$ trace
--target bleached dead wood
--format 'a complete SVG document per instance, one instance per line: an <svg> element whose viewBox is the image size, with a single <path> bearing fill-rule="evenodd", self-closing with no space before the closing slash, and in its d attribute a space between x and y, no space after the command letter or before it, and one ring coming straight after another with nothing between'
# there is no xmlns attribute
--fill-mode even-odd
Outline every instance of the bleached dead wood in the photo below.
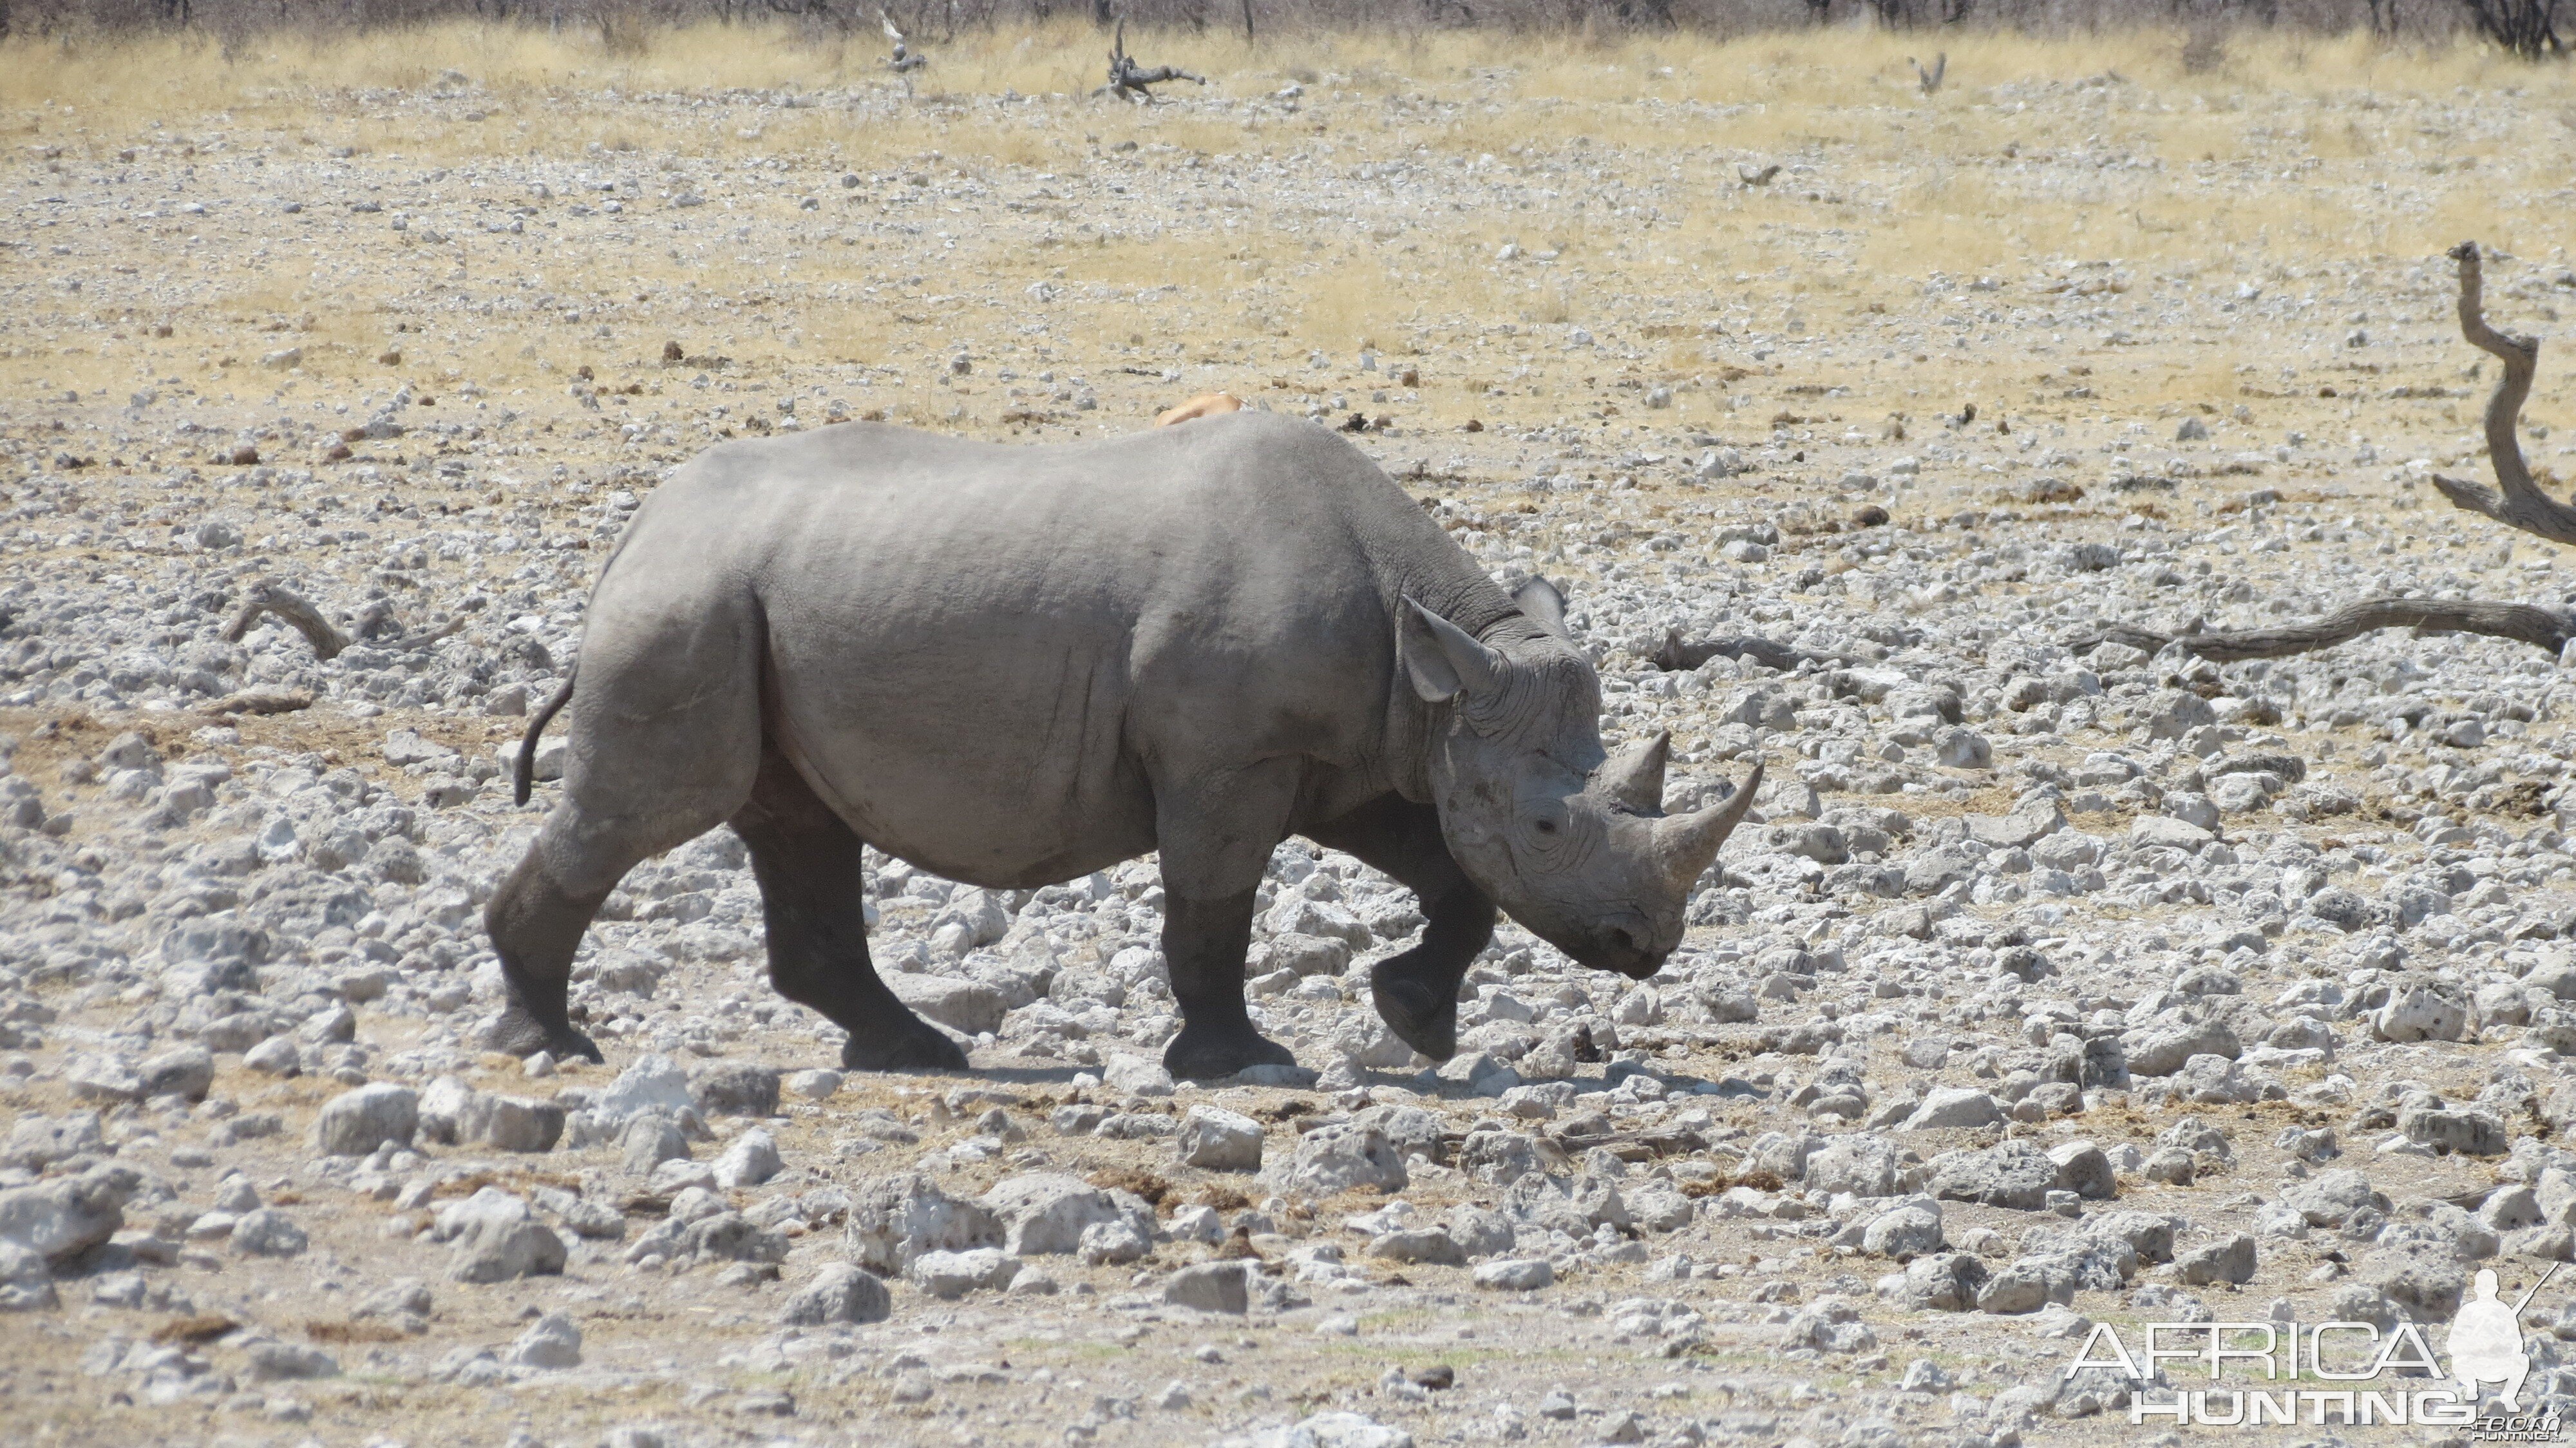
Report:
<svg viewBox="0 0 2576 1448"><path fill-rule="evenodd" d="M907 38L895 22L890 10L880 7L881 28L890 42L891 50L887 63L888 68L900 76L927 65L926 58L909 51Z"/></svg>
<svg viewBox="0 0 2576 1448"><path fill-rule="evenodd" d="M1651 660L1662 670L1670 672L1694 670L1715 657L1748 658L1765 667L1782 672L1794 671L1801 663L1809 660L1830 663L1834 660L1767 639L1749 636L1718 636L1696 641L1685 640L1679 629L1671 629Z"/></svg>
<svg viewBox="0 0 2576 1448"><path fill-rule="evenodd" d="M2508 639L2558 653L2576 636L2576 622L2563 612L2522 604L2416 598L2381 598L2355 603L2316 620L2274 628L2174 634L2134 626L2111 625L2068 642L2079 650L2109 640L2154 652L2174 642L2213 662L2280 657L2332 647L2378 629L2406 627L2423 634L2455 631ZM2435 486L2455 505L2557 544L2576 543L2576 511L2546 495L2537 485L2520 449L2516 429L2536 371L2538 340L2496 331L2483 316L2481 252L2475 241L2464 241L2447 253L2458 264L2458 314L2465 340L2500 359L2504 370L2485 412L2485 434L2500 492L2479 483L2436 475Z"/></svg>
<svg viewBox="0 0 2576 1448"><path fill-rule="evenodd" d="M1148 102L1152 101L1151 86L1185 79L1201 86L1207 85L1205 78L1173 66L1140 67L1123 49L1124 19L1118 24L1109 61L1108 82L1102 92L1126 100Z"/></svg>
<svg viewBox="0 0 2576 1448"><path fill-rule="evenodd" d="M350 646L352 640L301 596L274 579L260 579L249 587L242 606L222 636L229 642L239 642L263 614L272 614L303 632L318 658L329 661Z"/></svg>
<svg viewBox="0 0 2576 1448"><path fill-rule="evenodd" d="M2457 632L2503 638L2558 652L2576 631L2567 615L2528 605L2418 598L2378 598L2353 604L2315 620L2272 628L2171 634L2141 627L2112 625L2068 641L2068 647L2081 650L2112 641L2153 653L2175 642L2199 657L2220 663L2286 656L2336 646L2366 633L2389 628L2413 628L2422 633Z"/></svg>
<svg viewBox="0 0 2576 1448"><path fill-rule="evenodd" d="M301 711L311 706L313 698L309 692L273 686L253 686L226 696L207 706L207 711L218 716L237 715L267 716Z"/></svg>
<svg viewBox="0 0 2576 1448"><path fill-rule="evenodd" d="M332 660L361 639L371 646L396 653L408 653L457 634L464 627L463 619L450 619L423 633L387 638L393 624L389 605L371 605L360 625L356 639L326 618L316 606L276 579L261 579L250 585L243 603L222 635L227 642L239 642L263 614L278 617L304 634L319 660Z"/></svg>
<svg viewBox="0 0 2576 1448"><path fill-rule="evenodd" d="M2576 623L2564 613L2526 603L2489 603L2451 598L2370 598L2301 624L2286 624L2278 629L2231 629L2205 634L2175 634L2116 623L2065 643L2074 650L2112 642L2152 652L2177 643L2211 662L2273 660L2349 642L2378 629L2413 629L2418 634L2481 634L2559 653L2576 633ZM2522 398L2532 395L2532 373L2540 364L2540 339L2508 336L2487 323L2477 242L2460 242L2449 254L2460 266L2460 335L2504 364L2504 376L2486 402L2486 453L2502 490L2435 473L2432 482L2456 505L2557 544L2576 544L2576 511L2539 490L2513 431L2522 421Z"/></svg>
<svg viewBox="0 0 2576 1448"><path fill-rule="evenodd" d="M2485 515L2514 528L2561 544L2576 544L2576 511L2547 496L2536 485L2517 441L2519 414L2534 381L2539 339L2502 333L2487 323L2482 310L2482 264L2476 242L2463 242L2448 253L2459 266L2458 314L2466 340L2500 360L2505 371L2487 405L2483 424L2491 462L2502 495L2480 483L2435 475L2435 486L2456 506Z"/></svg>

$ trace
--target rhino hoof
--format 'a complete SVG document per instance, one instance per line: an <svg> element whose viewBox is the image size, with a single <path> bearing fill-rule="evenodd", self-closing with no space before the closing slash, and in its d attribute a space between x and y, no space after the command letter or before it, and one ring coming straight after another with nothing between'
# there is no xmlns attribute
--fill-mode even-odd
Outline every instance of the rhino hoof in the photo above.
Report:
<svg viewBox="0 0 2576 1448"><path fill-rule="evenodd" d="M1371 973L1372 1000L1383 1021L1403 1041L1424 1056L1443 1062L1456 1053L1456 1003L1454 997L1440 1000L1438 991L1388 970L1389 961L1376 966Z"/></svg>
<svg viewBox="0 0 2576 1448"><path fill-rule="evenodd" d="M604 1055L591 1037L567 1024L551 1031L515 1003L485 1023L480 1036L483 1049L524 1058L543 1050L560 1059L584 1058L593 1062L604 1062Z"/></svg>
<svg viewBox="0 0 2576 1448"><path fill-rule="evenodd" d="M1209 1081L1229 1077L1257 1065L1295 1066L1294 1056L1288 1049L1246 1027L1231 1033L1185 1029L1167 1047L1163 1057L1164 1070L1176 1080Z"/></svg>
<svg viewBox="0 0 2576 1448"><path fill-rule="evenodd" d="M875 1071L964 1071L971 1068L966 1052L952 1038L932 1026L916 1021L911 1029L889 1041L868 1041L853 1035L843 1044L842 1063L847 1069Z"/></svg>

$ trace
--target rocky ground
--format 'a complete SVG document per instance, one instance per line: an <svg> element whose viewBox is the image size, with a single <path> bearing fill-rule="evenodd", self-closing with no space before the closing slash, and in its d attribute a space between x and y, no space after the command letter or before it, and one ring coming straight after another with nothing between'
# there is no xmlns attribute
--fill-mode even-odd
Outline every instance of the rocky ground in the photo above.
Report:
<svg viewBox="0 0 2576 1448"><path fill-rule="evenodd" d="M1559 94L1516 70L1250 69L1145 113L1057 95L915 93L886 82L751 91L515 90L434 66L416 84L12 111L0 473L0 1399L20 1443L1162 1444L2131 1442L2122 1382L2062 1372L2092 1322L2446 1320L2482 1264L2514 1295L2575 1253L2576 1163L2552 1142L2576 1110L2576 853L2561 828L2575 698L2551 657L2496 640L2390 634L2268 665L2070 644L2100 620L2244 627L2404 592L2568 603L2532 547L2429 496L2432 470L2480 477L2479 381L2431 228L2467 224L2511 250L2524 205L2514 132L2551 87L2272 88L2138 67L1985 79L1959 60L1935 99L1890 64L1784 119L1724 100ZM973 1045L971 1077L843 1076L831 1031L764 985L756 890L729 835L639 867L588 938L574 1000L608 1065L481 1053L499 982L476 912L548 803L509 804L515 737L579 650L584 589L626 516L669 467L716 438L880 417L1034 442L1127 427L1209 386L1345 429L1501 577L1558 580L1603 672L1610 736L1674 731L1678 806L1763 758L1773 781L1694 904L1688 944L1652 982L1591 975L1509 926L1467 981L1462 1055L1430 1070L1374 1021L1361 973L1420 927L1414 900L1365 868L1293 841L1278 850L1254 950L1256 1016L1305 1066L1258 1082L1174 1085L1152 1062L1172 1029L1152 860L1034 892L985 892L874 859L875 954L906 999ZM2552 253L2489 264L2495 319L2538 330L2576 279ZM263 578L309 598L351 642L331 657L273 614L232 627ZM2542 1399L2576 1396L2554 1326L2572 1289L2554 1285L2525 1314ZM1654 663L1671 635L1755 635L1793 652ZM2545 461L2556 385L2547 352L2526 445ZM2461 1431L2301 1426L2279 1441ZM2368 213L2373 239L2296 219Z"/></svg>

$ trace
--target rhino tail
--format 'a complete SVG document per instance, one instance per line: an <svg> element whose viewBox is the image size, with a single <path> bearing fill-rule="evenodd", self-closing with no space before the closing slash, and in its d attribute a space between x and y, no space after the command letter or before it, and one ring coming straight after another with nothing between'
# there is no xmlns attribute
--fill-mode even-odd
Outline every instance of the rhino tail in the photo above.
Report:
<svg viewBox="0 0 2576 1448"><path fill-rule="evenodd" d="M523 735L520 749L514 763L513 791L515 805L525 805L531 797L534 778L534 762L539 740L547 725L568 701L573 693L577 671L577 664L556 692L533 717Z"/></svg>

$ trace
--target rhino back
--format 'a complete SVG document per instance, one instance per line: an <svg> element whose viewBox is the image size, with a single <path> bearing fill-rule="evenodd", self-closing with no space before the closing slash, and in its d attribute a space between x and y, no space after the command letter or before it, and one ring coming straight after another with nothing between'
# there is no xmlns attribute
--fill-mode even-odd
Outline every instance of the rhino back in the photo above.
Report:
<svg viewBox="0 0 2576 1448"><path fill-rule="evenodd" d="M1419 710L1395 679L1391 601L1408 592L1465 621L1511 613L1510 602L1398 486L1343 440L1303 423L1246 412L1150 433L1061 446L1011 448L863 424L717 449L691 465L641 511L593 605L594 638L629 617L667 628L678 588L704 591L708 608L756 608L765 645L764 724L819 792L871 843L955 878L1010 885L1065 878L1153 848L1153 780L1205 774L1284 754L1315 760L1306 813L1321 820L1406 782Z"/></svg>

